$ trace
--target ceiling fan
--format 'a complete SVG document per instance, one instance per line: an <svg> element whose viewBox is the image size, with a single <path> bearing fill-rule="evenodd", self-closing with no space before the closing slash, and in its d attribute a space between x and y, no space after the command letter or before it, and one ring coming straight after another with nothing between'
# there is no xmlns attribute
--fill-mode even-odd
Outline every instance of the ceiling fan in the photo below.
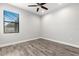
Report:
<svg viewBox="0 0 79 59"><path fill-rule="evenodd" d="M39 7L40 7L46 10L48 10L48 8L44 6L46 3L37 3L35 5L28 5L28 7L37 7L36 11L38 12L39 11ZM39 6L39 7L38 6Z"/></svg>

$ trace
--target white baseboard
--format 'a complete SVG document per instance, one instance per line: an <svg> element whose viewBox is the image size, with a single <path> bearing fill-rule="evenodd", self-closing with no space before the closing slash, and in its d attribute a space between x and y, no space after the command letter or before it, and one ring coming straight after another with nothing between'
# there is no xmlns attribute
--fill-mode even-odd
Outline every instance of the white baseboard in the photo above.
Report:
<svg viewBox="0 0 79 59"><path fill-rule="evenodd" d="M48 38L41 37L39 37L43 39L49 40L55 42L62 44L68 45L74 47L79 48L79 45L71 44L66 42L58 41L57 40ZM13 45L25 42L33 40L40 39L38 38L31 38L33 39L29 39L16 42L6 44L0 45L0 47L3 47Z"/></svg>
<svg viewBox="0 0 79 59"><path fill-rule="evenodd" d="M33 39L28 39L24 40L11 43L0 45L0 49L2 47L4 47L17 44L29 41L39 39L37 38L31 38Z"/></svg>
<svg viewBox="0 0 79 59"><path fill-rule="evenodd" d="M67 45L74 47L79 48L79 45L77 45L65 42L55 40L55 39L46 38L42 37L40 37L40 38L48 40L55 42L62 44Z"/></svg>

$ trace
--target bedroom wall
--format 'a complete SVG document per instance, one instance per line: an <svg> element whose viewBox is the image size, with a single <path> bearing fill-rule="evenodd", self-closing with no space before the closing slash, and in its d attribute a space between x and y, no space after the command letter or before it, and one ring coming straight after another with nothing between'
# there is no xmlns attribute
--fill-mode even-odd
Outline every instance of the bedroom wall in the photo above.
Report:
<svg viewBox="0 0 79 59"><path fill-rule="evenodd" d="M76 5L72 4L74 5L67 6L64 8L58 10L54 12L52 12L44 16L43 16L41 21L42 23L41 22L42 27L41 31L43 39L44 38L46 38L50 40L64 43L70 44L70 45L79 47L79 4L74 4Z"/></svg>
<svg viewBox="0 0 79 59"><path fill-rule="evenodd" d="M29 12L16 7L12 6L8 4L0 4L0 46L3 46L14 43L16 42L16 43L20 41L26 41L37 38L39 37L40 25L40 17L34 14ZM3 10L6 10L14 12L19 13L20 17L19 22L19 31L21 32L17 33L9 33L5 34L4 32L3 25Z"/></svg>

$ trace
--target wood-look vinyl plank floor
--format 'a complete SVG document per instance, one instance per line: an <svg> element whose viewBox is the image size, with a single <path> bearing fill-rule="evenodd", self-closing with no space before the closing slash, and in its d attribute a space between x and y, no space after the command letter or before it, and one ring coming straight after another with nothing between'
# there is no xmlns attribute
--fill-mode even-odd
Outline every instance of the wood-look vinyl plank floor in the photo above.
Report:
<svg viewBox="0 0 79 59"><path fill-rule="evenodd" d="M72 47L67 45L61 44L51 41L40 38L40 39L28 41L23 43L13 45L5 47L0 48L0 56L79 56L79 48Z"/></svg>

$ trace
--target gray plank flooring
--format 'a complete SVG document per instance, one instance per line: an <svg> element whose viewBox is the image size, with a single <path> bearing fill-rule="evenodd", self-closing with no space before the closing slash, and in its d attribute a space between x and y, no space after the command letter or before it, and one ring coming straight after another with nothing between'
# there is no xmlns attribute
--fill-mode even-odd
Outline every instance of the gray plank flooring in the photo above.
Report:
<svg viewBox="0 0 79 59"><path fill-rule="evenodd" d="M79 48L77 48L65 45L54 42L47 40L43 39L39 38L41 39L33 40L26 42L18 44L5 47L0 48L0 56L79 56Z"/></svg>

